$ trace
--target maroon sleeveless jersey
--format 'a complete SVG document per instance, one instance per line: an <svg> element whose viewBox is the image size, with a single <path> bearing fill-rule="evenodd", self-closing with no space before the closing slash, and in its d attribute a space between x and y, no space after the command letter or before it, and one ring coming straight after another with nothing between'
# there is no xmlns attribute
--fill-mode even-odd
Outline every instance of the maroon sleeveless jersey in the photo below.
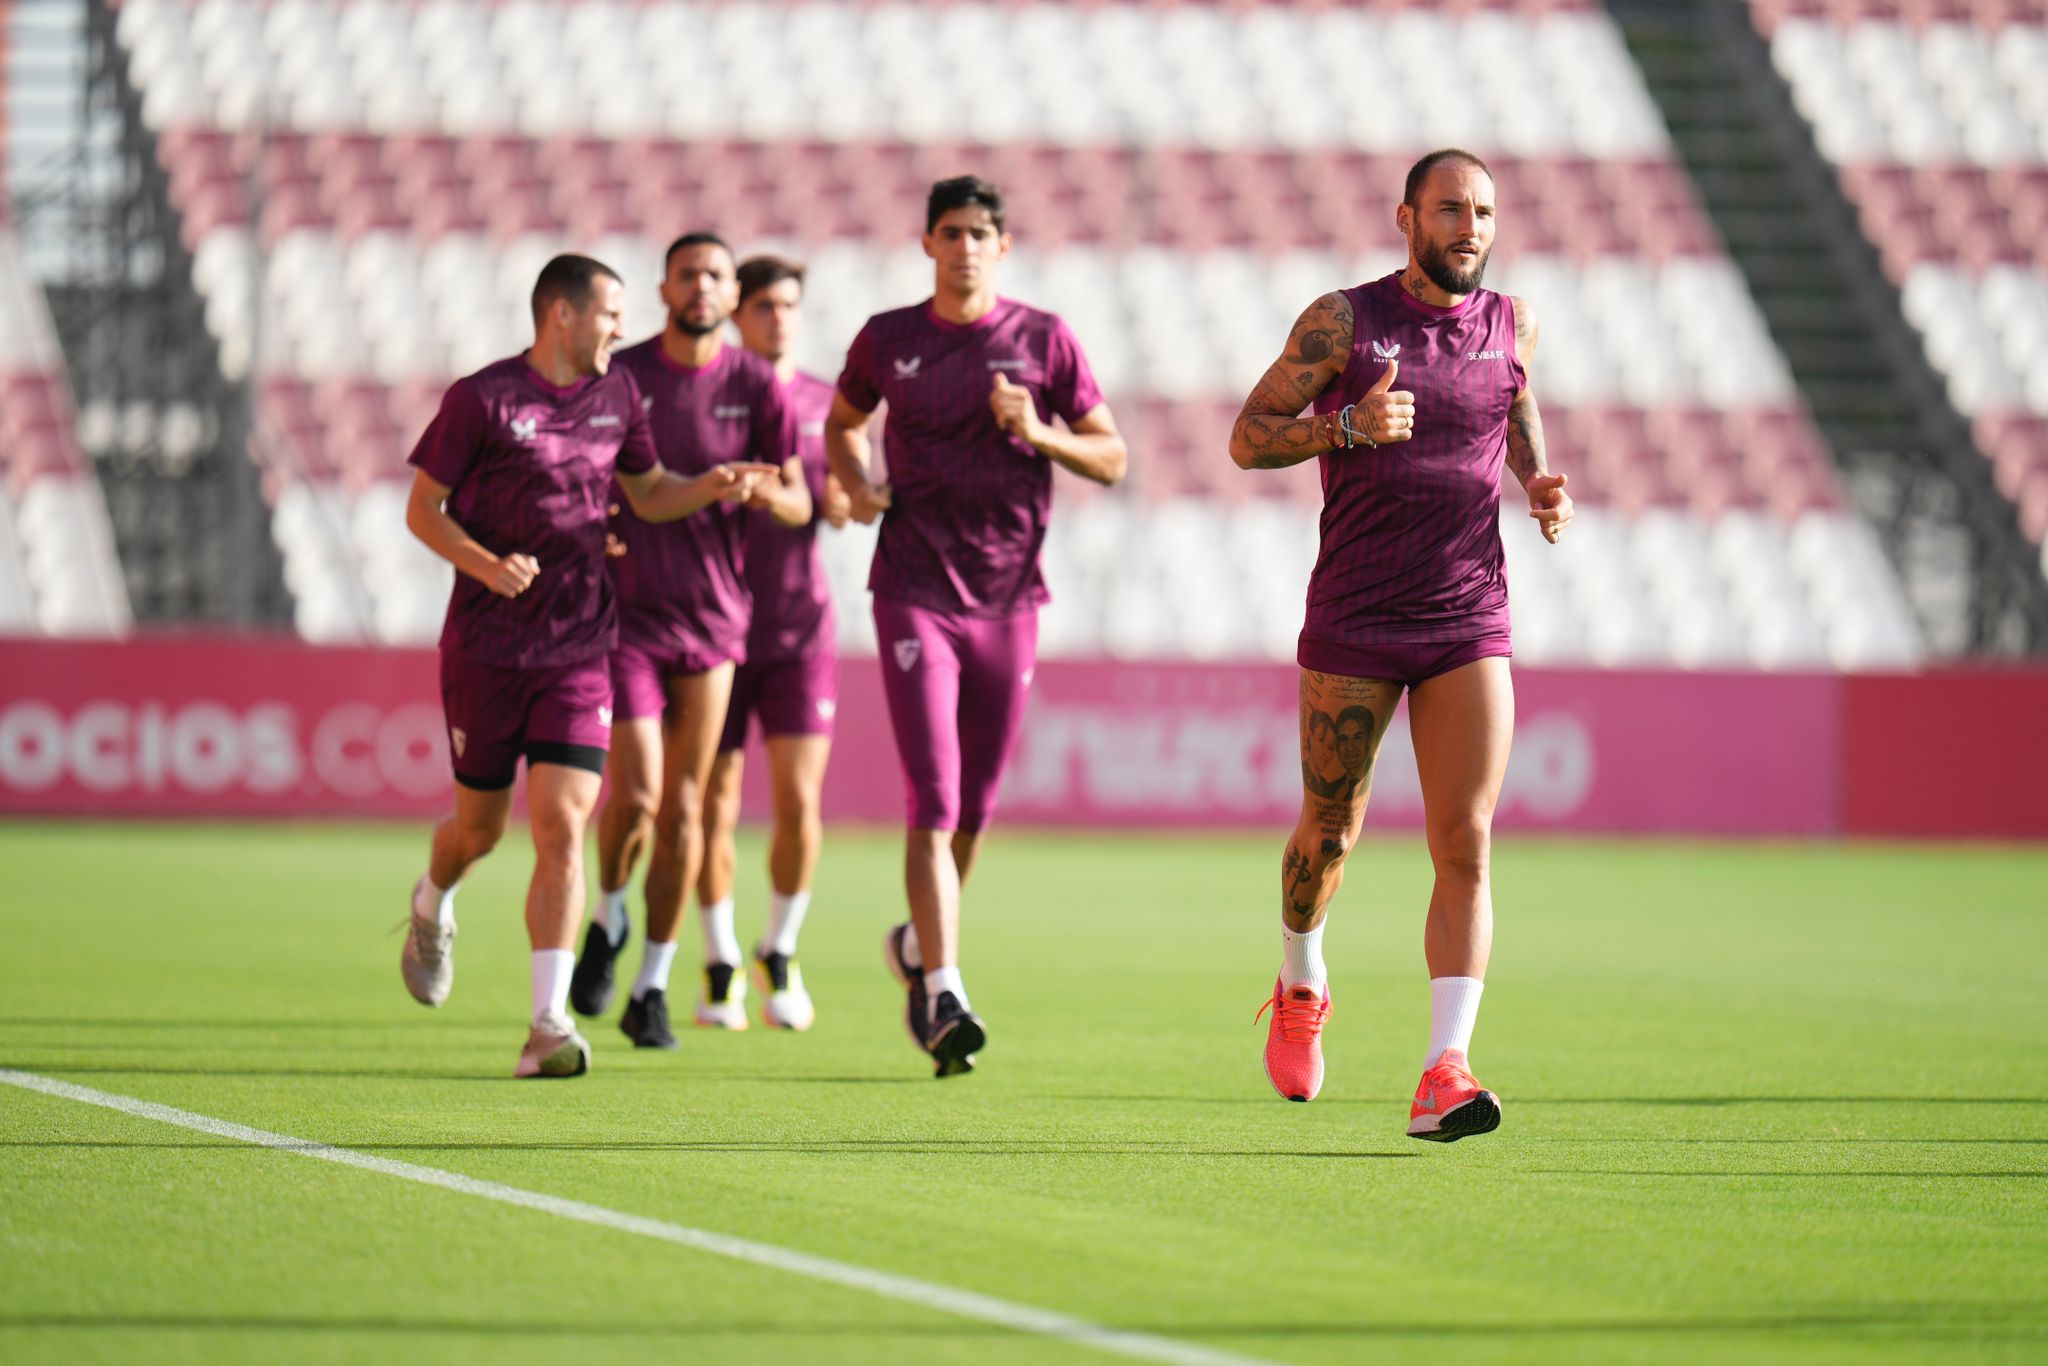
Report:
<svg viewBox="0 0 2048 1366"><path fill-rule="evenodd" d="M1392 360L1399 363L1392 389L1415 394L1415 436L1408 442L1333 450L1320 457L1323 494L1319 553L1308 591L1303 638L1341 644L1459 642L1508 632L1507 587L1498 513L1508 411L1527 379L1516 353L1513 305L1507 296L1480 289L1452 309L1435 308L1407 295L1395 274L1344 291L1353 309L1353 348L1344 372L1319 395L1313 410L1322 414L1362 400Z"/></svg>

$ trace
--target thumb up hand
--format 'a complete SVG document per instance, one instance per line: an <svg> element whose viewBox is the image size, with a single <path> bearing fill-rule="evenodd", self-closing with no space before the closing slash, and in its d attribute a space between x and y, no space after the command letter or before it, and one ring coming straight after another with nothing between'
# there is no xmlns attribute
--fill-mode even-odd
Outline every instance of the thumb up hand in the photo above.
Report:
<svg viewBox="0 0 2048 1366"><path fill-rule="evenodd" d="M1392 389L1398 370L1398 361L1389 358L1382 375L1354 408L1363 419L1363 430L1376 445L1411 440L1414 433L1414 396L1411 392Z"/></svg>

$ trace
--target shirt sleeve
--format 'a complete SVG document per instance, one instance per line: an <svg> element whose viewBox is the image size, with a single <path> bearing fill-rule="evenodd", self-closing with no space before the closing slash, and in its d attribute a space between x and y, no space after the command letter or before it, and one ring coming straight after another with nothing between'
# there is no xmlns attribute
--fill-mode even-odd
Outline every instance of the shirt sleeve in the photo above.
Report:
<svg viewBox="0 0 2048 1366"><path fill-rule="evenodd" d="M625 434L616 460L616 470L626 474L641 474L655 468L659 462L647 406L643 401L641 392L630 371L622 368L620 372L625 382L628 411Z"/></svg>
<svg viewBox="0 0 2048 1366"><path fill-rule="evenodd" d="M872 412L879 405L882 396L876 366L876 346L870 321L855 338L849 350L837 387L837 392L861 412Z"/></svg>
<svg viewBox="0 0 2048 1366"><path fill-rule="evenodd" d="M1070 424L1103 403L1104 397L1078 341L1064 320L1056 322L1051 343L1047 376L1046 399L1053 412Z"/></svg>
<svg viewBox="0 0 2048 1366"><path fill-rule="evenodd" d="M440 408L408 458L409 463L443 486L453 490L474 467L486 442L488 422L482 400L470 378L459 379L445 393Z"/></svg>

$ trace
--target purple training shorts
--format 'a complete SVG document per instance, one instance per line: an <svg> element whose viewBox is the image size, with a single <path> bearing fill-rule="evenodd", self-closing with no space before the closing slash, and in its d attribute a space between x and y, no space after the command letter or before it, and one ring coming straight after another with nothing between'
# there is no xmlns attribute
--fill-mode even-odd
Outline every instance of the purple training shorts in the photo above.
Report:
<svg viewBox="0 0 2048 1366"><path fill-rule="evenodd" d="M660 651L622 639L610 656L610 675L619 720L664 716L668 701L667 680L676 676L703 673L738 658L732 653L714 653L694 647Z"/></svg>
<svg viewBox="0 0 2048 1366"><path fill-rule="evenodd" d="M521 754L529 763L556 763L602 773L609 742L612 717L612 681L606 658L601 655L575 664L539 669L511 669L481 664L444 652L441 664L441 688L455 778L466 787L493 791L513 784Z"/></svg>
<svg viewBox="0 0 2048 1366"><path fill-rule="evenodd" d="M763 736L832 736L837 705L838 659L834 642L820 639L799 654L785 658L747 662L737 668L719 752L733 753L744 748L750 716L758 715Z"/></svg>
<svg viewBox="0 0 2048 1366"><path fill-rule="evenodd" d="M1469 639L1446 642L1386 642L1370 644L1342 644L1301 636L1296 661L1304 669L1344 676L1395 682L1410 688L1424 681L1485 658L1511 656L1511 636L1504 630Z"/></svg>
<svg viewBox="0 0 2048 1366"><path fill-rule="evenodd" d="M885 692L908 790L908 823L914 829L980 833L992 817L1002 776L1018 740L1035 662L1039 618L1035 608L1006 618L986 619L932 611L876 595L873 602Z"/></svg>

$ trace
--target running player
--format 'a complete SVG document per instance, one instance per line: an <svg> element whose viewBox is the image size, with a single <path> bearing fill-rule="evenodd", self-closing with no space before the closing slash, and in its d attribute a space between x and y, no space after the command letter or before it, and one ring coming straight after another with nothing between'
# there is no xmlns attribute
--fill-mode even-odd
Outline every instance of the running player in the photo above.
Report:
<svg viewBox="0 0 2048 1366"><path fill-rule="evenodd" d="M605 567L606 510L615 476L638 515L653 522L675 520L723 500L745 501L774 467L720 464L685 480L660 468L638 388L628 374L610 368L611 349L622 334L623 291L616 273L589 257L558 256L542 270L531 297L537 335L531 349L455 382L409 459L416 471L405 518L410 531L458 570L441 639L441 684L455 779L455 813L435 828L429 867L415 887L401 967L408 990L424 1005L440 1006L453 987L454 894L468 868L492 850L507 827L518 760L525 756L536 864L525 906L531 948L532 1024L515 1076L571 1076L587 1071L590 1050L564 1012L575 933L583 911L582 843L609 746L612 698L609 656L619 631L613 592Z"/></svg>
<svg viewBox="0 0 2048 1366"><path fill-rule="evenodd" d="M640 1047L674 1048L665 995L688 891L697 880L702 852L703 795L724 722L736 664L744 655L750 611L742 558L750 519L765 514L791 526L810 520L811 498L793 458L798 439L781 384L770 362L725 344L721 333L737 299L734 253L717 235L699 232L680 237L668 248L661 291L669 316L663 332L618 354L618 363L639 386L662 464L684 475L751 457L772 466L777 476L752 490L752 509L728 505L674 527L653 527L623 507L614 521L623 552L611 561L621 604L620 641L611 661L616 713L613 784L598 821L602 913L592 920L572 986L570 1001L581 1014L600 1015L610 1000L616 962L629 933L624 891L641 851L651 845L646 883L647 943L619 1028ZM728 904L722 918L706 907L704 990L695 1014L698 1024L743 1029L745 984Z"/></svg>
<svg viewBox="0 0 2048 1366"><path fill-rule="evenodd" d="M1445 1142L1498 1127L1500 1101L1476 1083L1466 1061L1491 941L1490 828L1510 748L1513 718L1507 588L1498 518L1502 462L1515 474L1545 538L1554 543L1573 515L1564 475L1550 474L1529 372L1538 332L1530 304L1479 287L1496 232L1493 177L1477 156L1451 148L1428 154L1410 170L1395 220L1410 249L1401 272L1317 299L1296 321L1284 352L1251 393L1232 430L1231 457L1243 469L1282 468L1320 458L1325 505L1299 649L1304 805L1281 866L1283 964L1273 993L1265 1065L1273 1086L1289 1100L1311 1100L1324 1079L1320 1037L1331 1003L1321 945L1324 921L1364 818L1377 748L1405 690L1435 878L1423 939L1432 992L1432 1032L1407 1131L1414 1137Z"/></svg>
<svg viewBox="0 0 2048 1366"><path fill-rule="evenodd" d="M800 264L762 255L739 266L736 326L744 347L772 363L787 388L800 433L798 468L817 511L811 522L794 528L763 517L753 522L746 547L745 572L753 604L745 661L736 672L724 730L705 799L705 850L698 897L708 916L731 922L744 746L750 717L758 714L771 774L774 821L769 857L770 919L751 956L764 993L762 1020L773 1027L807 1030L816 1015L796 960L799 933L811 901L811 885L822 842L820 802L837 701L836 618L815 536L819 519L841 527L847 519L847 499L827 470L821 431L834 392L831 383L795 369L794 352L801 324L805 271Z"/></svg>
<svg viewBox="0 0 2048 1366"><path fill-rule="evenodd" d="M909 792L906 880L911 921L889 932L887 961L907 993L907 1025L942 1077L969 1070L987 1032L971 1009L958 964L959 899L995 805L999 783L1016 741L1035 662L1038 608L1049 599L1038 564L1050 513L1054 464L1107 486L1123 477L1128 453L1077 341L1058 316L997 296L995 270L1011 248L1000 192L985 180L961 176L932 186L922 244L936 267L933 298L870 318L850 348L825 428L827 452L858 521L882 521L870 579L887 701ZM883 400L889 404L888 482L870 483L866 426Z"/></svg>

